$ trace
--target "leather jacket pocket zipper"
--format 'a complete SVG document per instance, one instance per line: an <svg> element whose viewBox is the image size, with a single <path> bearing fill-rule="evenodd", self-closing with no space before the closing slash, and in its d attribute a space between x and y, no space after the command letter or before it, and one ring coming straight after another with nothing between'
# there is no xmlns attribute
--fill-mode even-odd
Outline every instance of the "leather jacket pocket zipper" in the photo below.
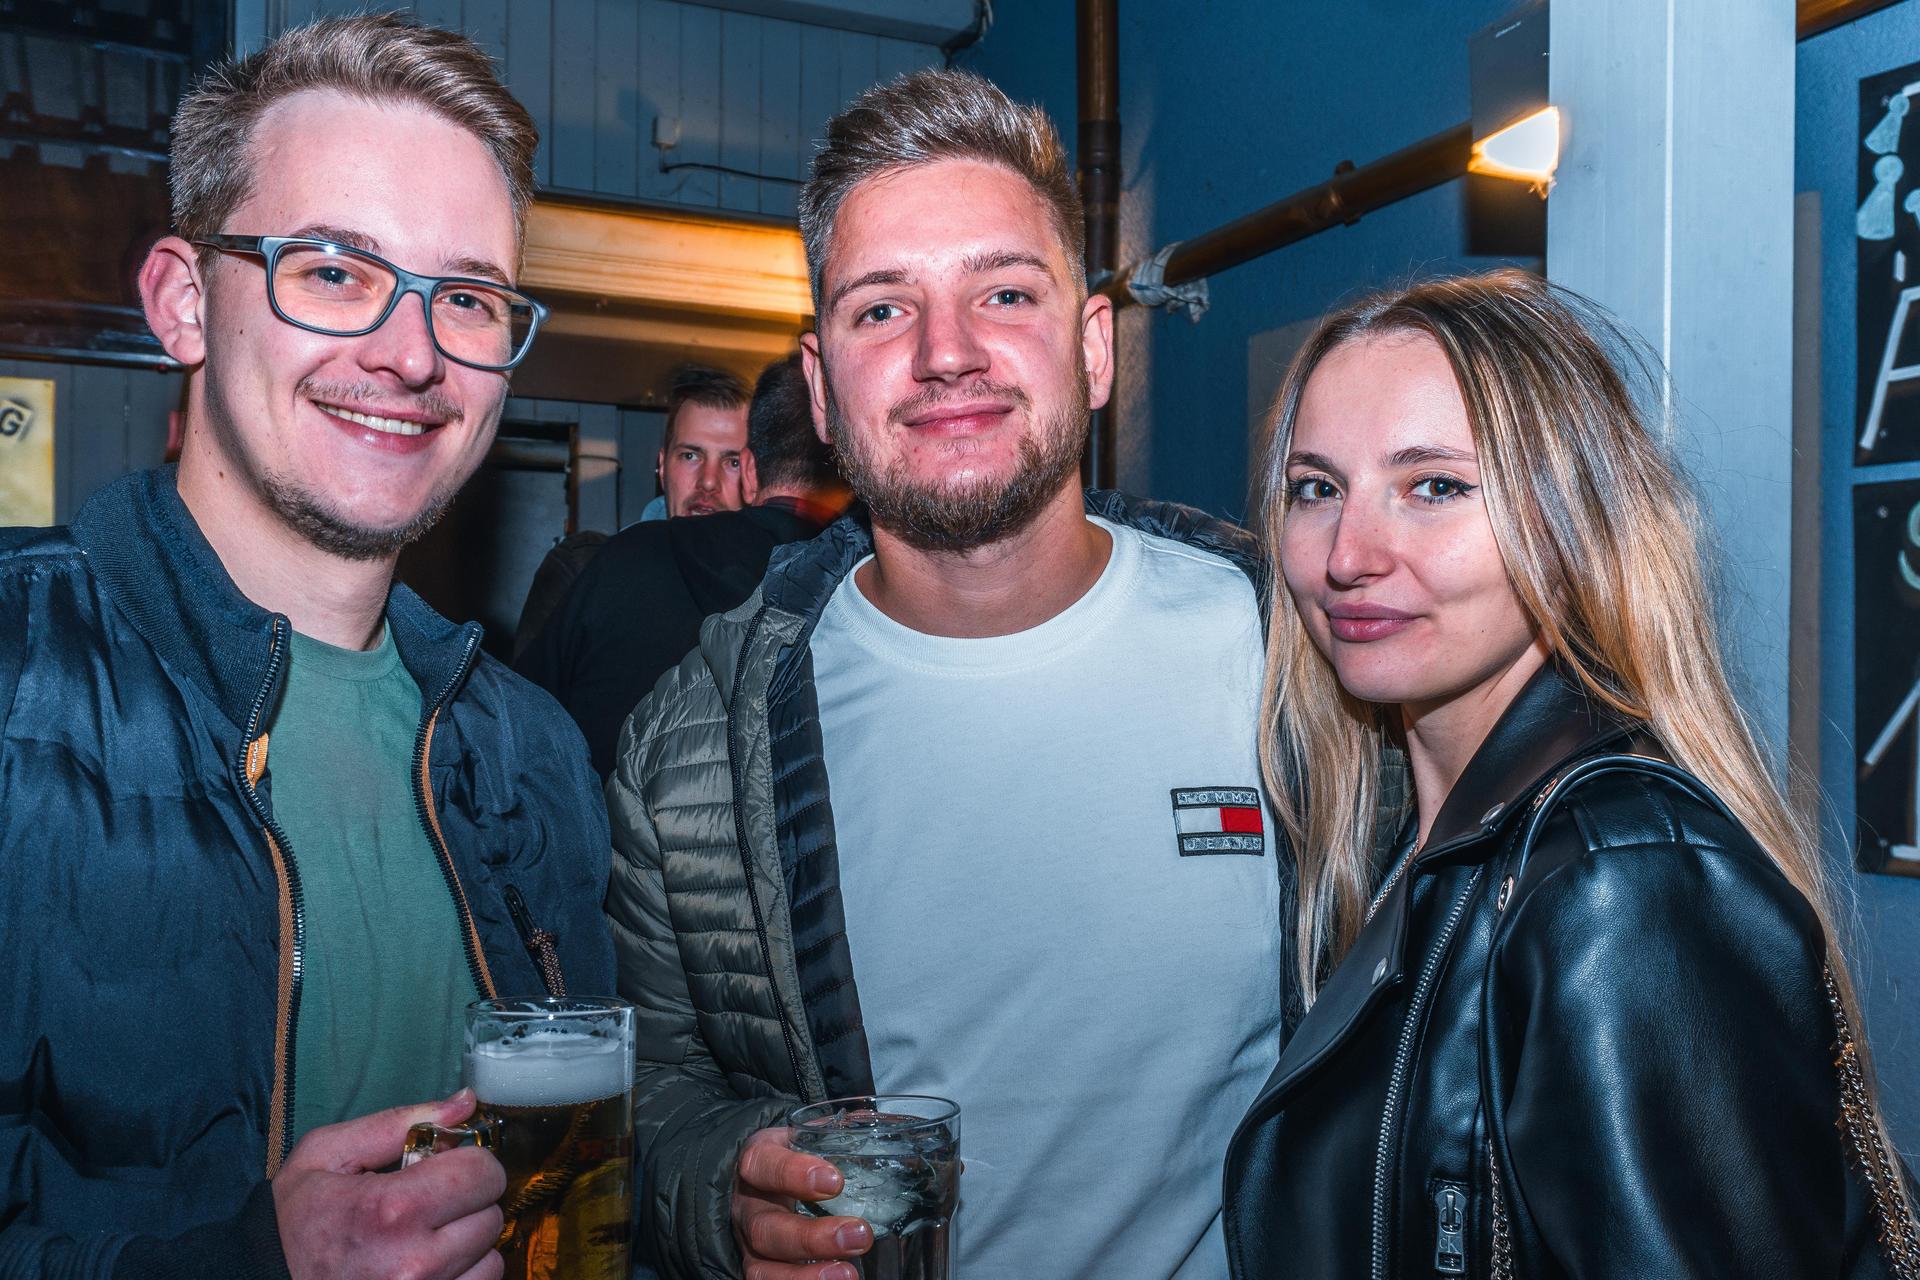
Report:
<svg viewBox="0 0 1920 1280"><path fill-rule="evenodd" d="M1440 1276L1461 1276L1467 1273L1467 1243L1469 1195L1467 1185L1456 1182L1440 1182L1435 1185L1433 1197L1435 1219L1434 1270Z"/></svg>

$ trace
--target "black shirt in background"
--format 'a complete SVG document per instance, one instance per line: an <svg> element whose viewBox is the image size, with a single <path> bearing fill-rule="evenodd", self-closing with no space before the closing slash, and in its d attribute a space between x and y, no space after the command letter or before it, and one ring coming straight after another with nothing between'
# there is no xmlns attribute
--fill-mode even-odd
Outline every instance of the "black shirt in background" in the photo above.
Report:
<svg viewBox="0 0 1920 1280"><path fill-rule="evenodd" d="M614 535L593 557L515 664L518 672L550 691L579 725L587 741L594 766L604 780L612 772L620 730L636 704L698 644L699 625L706 616L738 606L758 587L776 545L812 538L823 526L778 501L737 511L638 523Z"/></svg>

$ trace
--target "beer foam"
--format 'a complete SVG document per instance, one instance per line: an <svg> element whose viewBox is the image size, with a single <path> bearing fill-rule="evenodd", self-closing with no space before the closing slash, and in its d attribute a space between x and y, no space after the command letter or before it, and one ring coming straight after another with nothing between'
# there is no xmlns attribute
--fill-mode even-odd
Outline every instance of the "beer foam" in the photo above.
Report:
<svg viewBox="0 0 1920 1280"><path fill-rule="evenodd" d="M512 1039L492 1041L471 1047L468 1052L468 1079L481 1102L505 1106L553 1106L598 1100L627 1091L631 1086L632 1065L619 1040L566 1031L538 1031Z"/></svg>

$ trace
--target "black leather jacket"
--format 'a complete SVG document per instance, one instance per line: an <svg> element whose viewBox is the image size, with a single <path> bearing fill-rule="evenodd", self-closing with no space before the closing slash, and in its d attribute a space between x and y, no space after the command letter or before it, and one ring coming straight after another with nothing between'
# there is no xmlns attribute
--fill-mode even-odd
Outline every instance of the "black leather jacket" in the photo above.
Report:
<svg viewBox="0 0 1920 1280"><path fill-rule="evenodd" d="M1505 886L1533 800L1575 761L1609 751L1661 755L1642 727L1609 719L1549 667L1523 689L1462 774L1417 857L1387 891L1353 949L1326 984L1231 1143L1225 1174L1225 1228L1233 1275L1251 1280L1491 1276L1496 1207L1489 1173L1502 1170L1500 1213L1517 1277L1827 1277L1881 1274L1865 1204L1842 1143L1833 1015L1825 997L1823 931L1812 909L1716 804L1641 768L1596 775L1547 806L1518 891Z"/></svg>

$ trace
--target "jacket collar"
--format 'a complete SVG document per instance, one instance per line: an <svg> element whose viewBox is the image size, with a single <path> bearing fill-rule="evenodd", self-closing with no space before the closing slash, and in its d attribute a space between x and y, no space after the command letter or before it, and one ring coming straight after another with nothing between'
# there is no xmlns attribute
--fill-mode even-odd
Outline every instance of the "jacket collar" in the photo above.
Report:
<svg viewBox="0 0 1920 1280"><path fill-rule="evenodd" d="M1551 663L1522 687L1470 762L1434 821L1425 850L1382 898L1372 918L1324 986L1317 1002L1286 1045L1272 1075L1247 1117L1266 1114L1280 1095L1327 1058L1366 1022L1371 1011L1404 980L1413 882L1419 874L1437 866L1486 858L1499 846L1496 837L1523 818L1528 798L1574 760L1601 749L1643 727L1596 706Z"/></svg>
<svg viewBox="0 0 1920 1280"><path fill-rule="evenodd" d="M167 467L131 474L101 489L76 513L71 530L105 592L164 661L199 688L237 727L246 725L255 700L272 695L274 622L286 622L241 594L178 494L175 469ZM478 639L478 625L458 627L441 617L408 588L396 584L389 593L387 618L404 665L429 700L452 684L466 669L470 641Z"/></svg>
<svg viewBox="0 0 1920 1280"><path fill-rule="evenodd" d="M1532 677L1503 712L1455 784L1435 819L1416 865L1425 866L1463 859L1465 850L1500 829L1534 791L1573 760L1603 748L1643 727L1592 701L1570 677L1550 662Z"/></svg>

